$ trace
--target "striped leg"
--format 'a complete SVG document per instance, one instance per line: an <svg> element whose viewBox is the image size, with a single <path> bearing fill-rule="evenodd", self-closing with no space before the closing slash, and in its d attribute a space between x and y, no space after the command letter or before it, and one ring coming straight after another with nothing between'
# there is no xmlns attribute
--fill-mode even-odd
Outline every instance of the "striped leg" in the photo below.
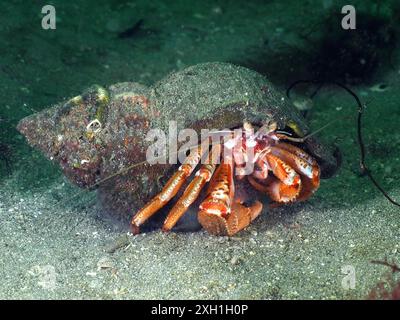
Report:
<svg viewBox="0 0 400 320"><path fill-rule="evenodd" d="M208 163L201 166L201 167L197 172L195 177L187 187L181 197L174 206L169 213L164 223L163 227L163 231L170 231L174 227L177 222L184 214L190 206L198 197L205 184L210 181L215 169L216 165L213 163ZM211 152L211 156L209 156L209 162L213 160L210 159L216 159L220 156L221 150L221 145L214 145Z"/></svg>
<svg viewBox="0 0 400 320"><path fill-rule="evenodd" d="M148 219L160 209L166 205L176 194L186 180L191 174L199 162L202 156L205 151L202 151L200 145L185 159L184 163L180 166L178 170L168 181L160 193L153 198L145 207L135 214L131 222L132 233L136 234L140 232L139 227Z"/></svg>
<svg viewBox="0 0 400 320"><path fill-rule="evenodd" d="M228 160L220 165L212 178L206 199L201 203L198 218L201 225L210 233L216 235L226 235L230 236L247 227L260 213L262 209L262 204L258 201L250 207L246 207L240 203L234 200L233 164L232 160Z"/></svg>
<svg viewBox="0 0 400 320"><path fill-rule="evenodd" d="M269 165L269 167L274 176L269 176L264 183L261 183L251 176L247 177L250 183L257 190L268 193L269 197L276 202L285 203L293 201L297 198L300 193L302 185L300 175L291 167L285 162L278 157L269 153L265 155Z"/></svg>
<svg viewBox="0 0 400 320"><path fill-rule="evenodd" d="M262 192L268 193L272 200L279 203L285 203L293 201L303 201L309 198L312 194L319 186L319 179L320 171L317 163L314 159L301 149L293 145L286 143L279 143L271 148L270 153L265 155L269 166L275 177L270 176L266 180L262 182L255 179L251 175L248 179L254 188Z"/></svg>
<svg viewBox="0 0 400 320"><path fill-rule="evenodd" d="M320 170L318 165L315 159L314 159L304 151L302 149L290 144L286 143L279 143L271 149L271 153L277 156L285 162L300 174L302 183L302 188L300 193L296 201L302 201L306 200L318 189L320 182Z"/></svg>

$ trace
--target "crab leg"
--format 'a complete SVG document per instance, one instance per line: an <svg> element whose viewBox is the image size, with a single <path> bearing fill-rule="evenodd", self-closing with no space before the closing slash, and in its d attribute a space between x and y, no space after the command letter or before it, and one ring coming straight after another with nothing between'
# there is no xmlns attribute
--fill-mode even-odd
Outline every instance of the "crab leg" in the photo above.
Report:
<svg viewBox="0 0 400 320"><path fill-rule="evenodd" d="M269 154L264 155L268 162L270 169L275 177L268 177L265 185L257 182L251 175L248 179L255 189L265 192L267 192L272 200L276 202L284 202L282 203L290 202L296 199L299 195L302 187L300 175L296 171L280 158L272 154L268 153Z"/></svg>
<svg viewBox="0 0 400 320"><path fill-rule="evenodd" d="M187 187L183 194L180 198L176 203L169 213L163 225L163 231L170 231L174 227L177 222L188 209L191 204L197 199L201 191L206 183L209 182L215 170L216 164L203 164L197 172L195 177ZM210 159L216 159L216 157L220 155L221 149L221 145L214 145L212 149L211 154L215 156L208 158Z"/></svg>
<svg viewBox="0 0 400 320"><path fill-rule="evenodd" d="M200 145L186 158L184 162L179 168L177 172L169 179L164 187L161 192L157 195L142 209L134 216L131 222L132 232L135 234L139 233L139 227L156 212L163 207L174 197L188 177L189 177L199 162L202 156L205 151L206 150L202 151Z"/></svg>
<svg viewBox="0 0 400 320"><path fill-rule="evenodd" d="M285 162L301 175L302 185L302 189L299 196L296 200L301 201L308 199L319 186L320 180L320 172L319 167L316 161L309 155L301 149L293 145L285 143L280 143L275 146L271 148L271 153L275 155L281 159Z"/></svg>
<svg viewBox="0 0 400 320"><path fill-rule="evenodd" d="M270 177L262 184L252 177L249 177L249 181L257 190L268 193L273 201L280 202L289 202L294 200L301 201L308 199L311 195L319 186L319 176L320 172L317 162L303 150L293 145L286 143L279 143L271 147L270 153L265 156L275 176L276 177Z"/></svg>
<svg viewBox="0 0 400 320"><path fill-rule="evenodd" d="M269 194L272 200L279 202L289 202L295 200L298 196L301 190L301 180L300 176L296 171L280 158L275 156L271 154L267 154L267 158L271 168L274 175L277 179L271 177L271 182L269 182Z"/></svg>
<svg viewBox="0 0 400 320"><path fill-rule="evenodd" d="M233 165L231 158L220 165L212 178L206 199L201 203L198 218L201 225L210 233L216 235L226 235L230 236L236 233L246 227L259 215L262 210L262 204L257 201L249 208L234 200Z"/></svg>

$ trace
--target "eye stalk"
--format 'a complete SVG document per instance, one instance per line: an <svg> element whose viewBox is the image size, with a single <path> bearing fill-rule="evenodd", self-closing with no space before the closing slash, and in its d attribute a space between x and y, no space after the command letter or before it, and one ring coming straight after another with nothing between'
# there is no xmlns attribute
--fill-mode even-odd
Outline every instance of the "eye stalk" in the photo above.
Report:
<svg viewBox="0 0 400 320"><path fill-rule="evenodd" d="M289 120L287 124L288 127L293 130L294 133L299 137L304 137L304 133L303 132L295 121L291 120Z"/></svg>

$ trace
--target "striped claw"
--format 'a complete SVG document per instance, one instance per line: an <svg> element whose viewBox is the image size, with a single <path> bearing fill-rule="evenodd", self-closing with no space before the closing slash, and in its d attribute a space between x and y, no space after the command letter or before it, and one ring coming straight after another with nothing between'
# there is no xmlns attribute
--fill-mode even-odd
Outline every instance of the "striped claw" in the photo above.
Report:
<svg viewBox="0 0 400 320"><path fill-rule="evenodd" d="M219 235L226 235L231 236L248 226L262 211L262 204L258 201L249 208L234 200L233 162L229 161L220 165L211 182L206 199L201 203L198 218L200 223L210 234Z"/></svg>
<svg viewBox="0 0 400 320"><path fill-rule="evenodd" d="M254 174L248 177L249 182L255 189L268 194L273 201L279 203L286 203L296 201L303 201L309 198L319 186L320 178L320 172L319 167L315 160L300 148L290 144L281 142L272 147L270 152L264 156L269 168L272 172L274 176L268 176L265 180L260 179Z"/></svg>
<svg viewBox="0 0 400 320"><path fill-rule="evenodd" d="M248 226L254 219L258 217L261 212L263 207L260 201L256 201L251 207L247 207L242 204L235 202L230 209L230 213L225 215L219 214L217 208L213 208L203 209L199 211L198 219L203 228L207 230L210 234L219 235L226 235L231 236L235 234Z"/></svg>
<svg viewBox="0 0 400 320"><path fill-rule="evenodd" d="M302 201L306 200L318 189L320 182L320 170L318 165L316 161L303 150L293 145L286 143L280 143L272 148L271 153L277 156L284 161L297 172L298 172L301 178L301 183L302 185L301 190L295 200L298 201Z"/></svg>

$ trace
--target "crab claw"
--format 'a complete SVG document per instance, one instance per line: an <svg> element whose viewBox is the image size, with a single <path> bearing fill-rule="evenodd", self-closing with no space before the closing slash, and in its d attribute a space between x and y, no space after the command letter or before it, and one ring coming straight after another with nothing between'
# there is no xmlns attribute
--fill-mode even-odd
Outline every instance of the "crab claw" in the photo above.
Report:
<svg viewBox="0 0 400 320"><path fill-rule="evenodd" d="M304 151L296 146L285 143L279 143L272 147L270 153L264 156L273 175L269 176L265 179L255 179L259 176L253 175L248 177L248 180L255 189L268 194L275 203L287 203L295 201L305 201L318 189L320 181L320 170L316 161Z"/></svg>
<svg viewBox="0 0 400 320"><path fill-rule="evenodd" d="M249 225L254 219L258 217L262 210L263 206L258 200L254 204L248 207L238 202L234 202L231 208L230 213L224 214L217 210L221 208L213 208L212 203L204 204L199 212L198 217L199 222L208 233L215 235L225 235L232 236Z"/></svg>

